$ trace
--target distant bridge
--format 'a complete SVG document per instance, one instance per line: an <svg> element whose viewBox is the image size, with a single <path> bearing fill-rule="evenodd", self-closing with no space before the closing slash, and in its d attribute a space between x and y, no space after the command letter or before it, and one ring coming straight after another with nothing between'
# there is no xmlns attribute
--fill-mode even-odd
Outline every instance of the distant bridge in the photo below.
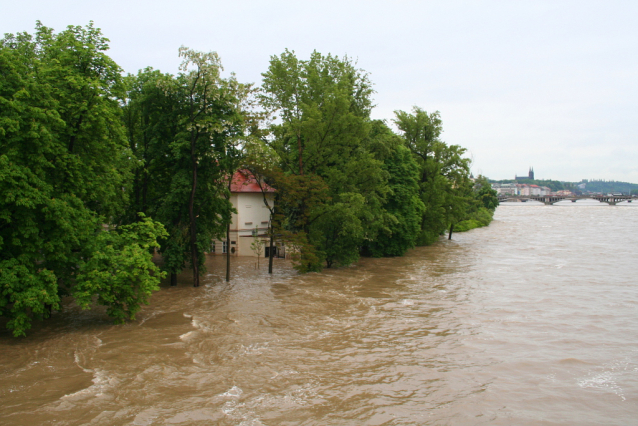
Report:
<svg viewBox="0 0 638 426"><path fill-rule="evenodd" d="M619 202L626 201L631 203L634 198L632 196L624 195L603 195L561 196L552 195L540 196L525 196L503 195L499 195L499 202L519 202L536 201L544 203L546 205L552 205L558 202L568 200L575 203L578 200L588 199L606 203L613 206Z"/></svg>

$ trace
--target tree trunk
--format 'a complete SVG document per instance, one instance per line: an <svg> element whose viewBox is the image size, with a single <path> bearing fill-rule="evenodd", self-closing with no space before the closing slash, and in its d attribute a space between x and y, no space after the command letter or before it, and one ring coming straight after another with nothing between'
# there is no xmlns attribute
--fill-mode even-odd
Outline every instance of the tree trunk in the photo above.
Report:
<svg viewBox="0 0 638 426"><path fill-rule="evenodd" d="M170 287L177 286L177 274L175 273L171 273L170 276Z"/></svg>
<svg viewBox="0 0 638 426"><path fill-rule="evenodd" d="M274 237L271 229L269 243L269 260L268 273L272 275L273 267L273 259Z"/></svg>
<svg viewBox="0 0 638 426"><path fill-rule="evenodd" d="M451 224L450 226L448 240L451 240L452 239L452 235L454 226L454 224Z"/></svg>
<svg viewBox="0 0 638 426"><path fill-rule="evenodd" d="M226 256L226 281L229 282L230 280L230 242L231 244L230 235L230 227L232 219L232 212L231 214L231 218L227 224L227 233ZM228 191L229 196L228 201L230 204L230 195L232 179L232 171L228 183Z"/></svg>
<svg viewBox="0 0 638 426"><path fill-rule="evenodd" d="M230 242L231 244L230 235L230 221L227 225L227 234L226 255L226 281L229 282L230 280L230 264L231 266L230 257Z"/></svg>
<svg viewBox="0 0 638 426"><path fill-rule="evenodd" d="M189 203L190 229L191 260L193 271L193 277L194 287L199 287L199 277L197 249L196 238L197 240L196 223L196 219L194 209L194 203L197 184L197 162L195 154L195 146L196 136L192 135L191 138L191 158L193 171L192 178L192 188Z"/></svg>

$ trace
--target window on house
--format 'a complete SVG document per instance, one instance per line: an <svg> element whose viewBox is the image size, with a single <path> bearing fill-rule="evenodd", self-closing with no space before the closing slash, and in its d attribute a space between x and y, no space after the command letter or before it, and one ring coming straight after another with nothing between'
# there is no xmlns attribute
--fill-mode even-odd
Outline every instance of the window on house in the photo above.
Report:
<svg viewBox="0 0 638 426"><path fill-rule="evenodd" d="M214 240L211 244L209 252L211 253L215 253L215 249L216 247L215 248L216 245Z"/></svg>
<svg viewBox="0 0 638 426"><path fill-rule="evenodd" d="M226 253L228 252L227 247L227 243L228 242L224 241L222 243L222 253Z"/></svg>

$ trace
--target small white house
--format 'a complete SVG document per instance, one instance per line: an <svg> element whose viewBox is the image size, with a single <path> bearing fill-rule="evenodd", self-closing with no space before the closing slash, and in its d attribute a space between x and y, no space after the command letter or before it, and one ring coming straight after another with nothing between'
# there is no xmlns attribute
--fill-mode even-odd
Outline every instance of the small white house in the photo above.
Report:
<svg viewBox="0 0 638 426"><path fill-rule="evenodd" d="M264 201L264 197L272 208L274 201L274 194L275 190L264 183L260 185L248 170L240 170L233 175L231 186L231 196L230 200L237 212L232 215L232 222L230 228L230 248L227 248L227 240L217 240L212 242L210 252L216 254L224 254L229 252L235 256L257 256L268 257L269 239L267 234L270 218L270 211ZM260 255L250 247L255 240L255 234L262 243L262 247Z"/></svg>

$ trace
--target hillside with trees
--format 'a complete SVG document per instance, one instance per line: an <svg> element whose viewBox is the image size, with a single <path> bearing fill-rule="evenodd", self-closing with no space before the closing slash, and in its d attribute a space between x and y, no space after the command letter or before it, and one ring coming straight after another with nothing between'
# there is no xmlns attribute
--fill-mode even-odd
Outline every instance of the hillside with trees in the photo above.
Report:
<svg viewBox="0 0 638 426"><path fill-rule="evenodd" d="M603 193L603 194L612 193L634 194L634 193L638 192L638 184L616 181L594 180L583 179L582 181L576 184L582 192Z"/></svg>
<svg viewBox="0 0 638 426"><path fill-rule="evenodd" d="M230 200L230 179L237 170L250 170L261 186L275 188L275 204L270 206L270 245L277 239L290 247L295 267L302 273L352 264L361 256L400 256L413 247L431 244L446 234L489 224L498 201L486 178L470 179L470 164L463 147L441 141L442 123L439 111L429 113L418 107L396 113L389 121L371 119L373 89L369 76L349 58L315 52L306 60L289 51L272 56L260 87L238 82L234 76L222 77L222 64L217 54L179 48L180 66L176 76L149 67L128 76L107 54L108 41L95 26L72 26L58 33L38 23L35 34L6 35L0 42L0 316L16 336L24 335L34 320L45 318L61 308L62 297L68 296L84 309L101 304L117 323L132 319L165 276L176 286L178 273L189 269L196 287L205 271L205 254L212 240L227 237L233 210ZM225 276L230 277L230 256Z"/></svg>

